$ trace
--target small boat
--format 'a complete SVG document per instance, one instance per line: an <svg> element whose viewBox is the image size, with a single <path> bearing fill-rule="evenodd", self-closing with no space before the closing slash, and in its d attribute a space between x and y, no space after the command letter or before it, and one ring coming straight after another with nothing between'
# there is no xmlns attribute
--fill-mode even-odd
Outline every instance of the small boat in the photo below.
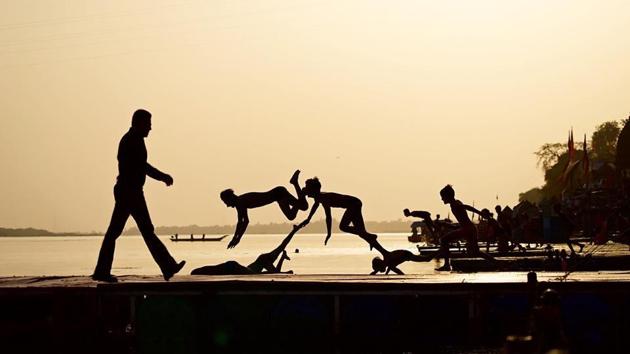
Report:
<svg viewBox="0 0 630 354"><path fill-rule="evenodd" d="M225 238L229 236L228 234L216 237L208 237L204 234L201 235L196 237L192 234L188 237L182 237L177 234L175 234L170 237L170 241L177 242L195 242L200 241L215 242L219 242L223 240Z"/></svg>

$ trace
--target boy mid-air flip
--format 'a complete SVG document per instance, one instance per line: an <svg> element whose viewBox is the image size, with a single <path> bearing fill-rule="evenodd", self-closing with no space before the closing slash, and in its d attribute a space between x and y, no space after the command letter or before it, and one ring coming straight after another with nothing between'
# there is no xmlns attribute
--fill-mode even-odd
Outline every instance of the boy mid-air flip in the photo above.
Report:
<svg viewBox="0 0 630 354"><path fill-rule="evenodd" d="M435 225L432 220L430 212L424 211L411 211L407 208L403 210L403 213L405 217L414 217L421 218L423 221L432 237L436 235L436 229ZM438 217L439 219L439 214Z"/></svg>
<svg viewBox="0 0 630 354"><path fill-rule="evenodd" d="M194 269L190 275L242 275L268 273L285 273L292 274L292 271L283 272L281 271L284 260L290 260L285 250L294 235L302 226L294 225L292 230L283 240L279 246L270 252L259 255L255 261L248 266L244 266L235 261L229 261L216 265L206 266ZM280 257L276 265L273 263Z"/></svg>
<svg viewBox="0 0 630 354"><path fill-rule="evenodd" d="M370 249L376 245L377 235L367 232L362 214L362 204L361 200L353 196L321 191L321 184L317 177L306 180L303 192L309 197L314 198L314 203L308 217L299 226L304 226L308 224L321 203L324 210L326 218L327 235L324 244L326 245L331 236L332 224L331 208L337 208L346 209L340 221L339 229L344 232L354 234L359 236L370 244Z"/></svg>
<svg viewBox="0 0 630 354"><path fill-rule="evenodd" d="M454 241L461 239L465 239L467 252L470 257L480 257L490 261L496 261L493 257L480 251L477 242L477 229L468 216L467 211L470 211L482 216L482 213L474 207L464 204L455 198L455 192L451 185L447 185L439 192L444 204L450 204L451 211L461 227L448 233L441 238L441 243L439 251L432 258L439 256L444 257L444 265L436 270L441 271L451 271L450 260L450 255L449 244Z"/></svg>
<svg viewBox="0 0 630 354"><path fill-rule="evenodd" d="M232 189L227 189L220 193L220 197L226 206L236 208L238 219L234 235L227 248L234 248L240 241L247 228L249 222L247 210L264 206L273 203L277 203L284 214L290 220L294 220L299 210L308 210L308 204L305 196L299 185L298 180L300 171L296 170L290 180L290 183L294 185L297 194L297 198L290 194L287 189L281 186L276 187L266 192L253 192L236 195Z"/></svg>

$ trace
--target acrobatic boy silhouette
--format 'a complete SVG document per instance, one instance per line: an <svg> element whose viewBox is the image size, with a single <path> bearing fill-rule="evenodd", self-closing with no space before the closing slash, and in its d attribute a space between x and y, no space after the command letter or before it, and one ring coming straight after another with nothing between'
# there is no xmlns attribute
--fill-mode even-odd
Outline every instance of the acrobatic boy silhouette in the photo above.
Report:
<svg viewBox="0 0 630 354"><path fill-rule="evenodd" d="M434 224L432 219L431 218L431 213L426 211L411 211L407 208L403 210L403 213L405 217L411 217L409 216L420 218L422 219L430 233L434 235L436 231L435 224ZM439 214L438 217L439 219Z"/></svg>
<svg viewBox="0 0 630 354"><path fill-rule="evenodd" d="M290 220L294 220L299 210L308 210L308 204L305 196L299 185L298 180L300 171L296 170L290 180L290 182L295 187L297 198L293 197L285 187L279 186L265 192L252 192L236 195L232 189L226 189L220 193L220 197L226 206L236 208L238 220L233 238L229 243L227 247L232 248L236 246L240 241L247 228L249 222L247 210L264 206L273 203L277 203L284 214Z"/></svg>
<svg viewBox="0 0 630 354"><path fill-rule="evenodd" d="M373 271L369 275L374 275L380 272L387 274L391 271L400 275L405 275L397 266L407 261L422 262L426 262L434 257L428 256L416 255L407 250L400 250L388 251L379 245L374 247L380 251L384 258L376 257L372 259L372 267Z"/></svg>
<svg viewBox="0 0 630 354"><path fill-rule="evenodd" d="M314 203L308 217L299 225L304 226L308 224L320 205L324 208L326 218L327 234L324 243L326 245L331 236L332 223L331 208L337 208L346 209L340 221L339 227L341 231L357 235L367 241L370 245L370 249L375 246L377 235L370 233L366 230L364 220L362 214L362 204L361 200L353 196L321 191L321 184L317 177L305 180L305 185L303 192L309 197L314 198Z"/></svg>
<svg viewBox="0 0 630 354"><path fill-rule="evenodd" d="M436 270L441 271L451 271L450 260L450 255L449 244L453 241L460 239L465 239L467 251L468 255L474 257L480 257L490 261L496 261L493 257L480 251L477 242L477 229L468 216L467 211L471 211L481 216L483 215L480 211L473 207L465 204L455 198L455 192L451 185L447 185L439 192L444 204L450 204L451 211L461 227L448 233L441 238L441 245L439 250L432 258L440 256L445 258L444 265Z"/></svg>
<svg viewBox="0 0 630 354"><path fill-rule="evenodd" d="M292 271L283 272L281 271L284 260L290 260L285 250L294 235L302 226L294 225L292 230L283 240L280 245L270 252L259 255L255 261L248 266L244 266L235 261L229 261L216 265L206 266L194 269L190 275L242 275L268 273L285 273L292 274ZM279 256L281 257L278 261L276 265L273 264Z"/></svg>

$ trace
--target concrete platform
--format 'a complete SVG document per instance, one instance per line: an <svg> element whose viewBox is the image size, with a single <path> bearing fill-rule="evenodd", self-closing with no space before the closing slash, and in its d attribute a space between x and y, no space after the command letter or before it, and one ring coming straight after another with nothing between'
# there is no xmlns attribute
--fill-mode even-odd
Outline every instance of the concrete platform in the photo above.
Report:
<svg viewBox="0 0 630 354"><path fill-rule="evenodd" d="M394 352L499 352L507 335L527 333L532 304L543 289L554 288L561 294L564 325L574 352L627 352L626 337L630 330L630 272L537 273L538 284L527 284L527 272L491 273L449 273L398 276L320 275L188 276L175 276L169 283L156 276L121 276L118 284L95 283L88 277L0 277L0 331L3 343L20 346L23 352L116 352L120 353L285 352L352 352L371 353Z"/></svg>

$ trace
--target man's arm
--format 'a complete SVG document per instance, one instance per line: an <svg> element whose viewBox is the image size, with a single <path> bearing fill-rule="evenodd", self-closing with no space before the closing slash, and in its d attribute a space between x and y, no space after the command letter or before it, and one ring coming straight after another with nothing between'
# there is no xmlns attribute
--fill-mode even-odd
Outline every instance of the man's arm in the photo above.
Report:
<svg viewBox="0 0 630 354"><path fill-rule="evenodd" d="M310 221L317 210L319 206L320 203L317 201L316 200L308 216L303 222L298 225L300 228L306 226Z"/></svg>
<svg viewBox="0 0 630 354"><path fill-rule="evenodd" d="M167 186L169 186L173 184L173 178L169 175L160 171L156 168L151 165L147 162L147 175L152 178L156 180L164 182Z"/></svg>
<svg viewBox="0 0 630 354"><path fill-rule="evenodd" d="M324 206L324 209L326 218L327 236L326 236L324 244L326 245L331 236L332 227L332 223L331 208L327 206Z"/></svg>

